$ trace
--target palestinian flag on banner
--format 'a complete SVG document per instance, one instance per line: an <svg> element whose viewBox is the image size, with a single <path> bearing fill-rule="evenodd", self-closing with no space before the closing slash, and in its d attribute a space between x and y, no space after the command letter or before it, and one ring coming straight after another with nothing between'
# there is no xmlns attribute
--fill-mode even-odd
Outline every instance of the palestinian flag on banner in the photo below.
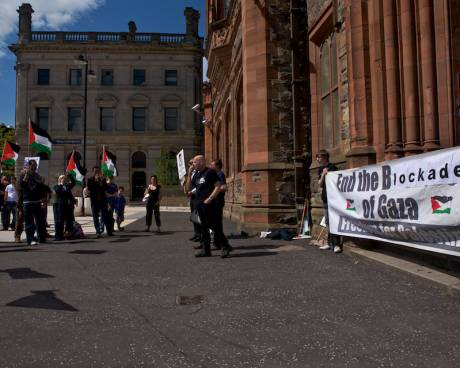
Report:
<svg viewBox="0 0 460 368"><path fill-rule="evenodd" d="M9 142L5 140L5 146L2 153L1 162L7 165L14 165L18 158L20 150L20 146Z"/></svg>
<svg viewBox="0 0 460 368"><path fill-rule="evenodd" d="M441 196L433 196L435 197L431 197L431 201L432 211L433 214L450 214L451 212L451 203L453 199L453 197Z"/></svg>
<svg viewBox="0 0 460 368"><path fill-rule="evenodd" d="M31 145L32 149L39 152L47 153L50 157L52 148L52 142L51 138L48 133L35 124L29 119L29 145Z"/></svg>
<svg viewBox="0 0 460 368"><path fill-rule="evenodd" d="M77 185L82 185L84 179L84 175L81 173L81 169L79 169L76 163L74 157L74 153L76 152L72 152L72 154L69 160L66 171L69 174L73 177Z"/></svg>
<svg viewBox="0 0 460 368"><path fill-rule="evenodd" d="M105 145L103 145L103 149L101 166L103 174L107 177L115 176L119 175L116 167L116 156L107 150L106 149Z"/></svg>
<svg viewBox="0 0 460 368"><path fill-rule="evenodd" d="M346 210L349 211L356 211L356 209L353 203L354 203L354 200L348 199L346 199Z"/></svg>

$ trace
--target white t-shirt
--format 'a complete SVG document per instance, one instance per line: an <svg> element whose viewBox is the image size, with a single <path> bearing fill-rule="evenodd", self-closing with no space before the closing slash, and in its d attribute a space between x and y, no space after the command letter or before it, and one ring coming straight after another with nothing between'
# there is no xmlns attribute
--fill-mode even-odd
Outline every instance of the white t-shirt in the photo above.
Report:
<svg viewBox="0 0 460 368"><path fill-rule="evenodd" d="M5 190L6 194L7 192L7 197L6 201L9 202L17 202L18 198L17 193L15 188L12 184L8 184Z"/></svg>

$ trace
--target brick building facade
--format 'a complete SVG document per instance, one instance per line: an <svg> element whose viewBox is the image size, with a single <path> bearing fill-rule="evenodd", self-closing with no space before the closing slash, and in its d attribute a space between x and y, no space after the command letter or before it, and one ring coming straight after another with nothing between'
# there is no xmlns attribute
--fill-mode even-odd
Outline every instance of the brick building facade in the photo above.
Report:
<svg viewBox="0 0 460 368"><path fill-rule="evenodd" d="M308 146L311 139L312 155L322 148L330 150L332 161L345 169L457 145L460 140L460 1L438 0L308 0L308 30L301 34L309 44L311 103L311 134L304 139ZM290 30L290 1L272 0L207 0L207 14L208 40L206 52L209 62L209 84L205 90L207 127L205 133L206 156L221 157L230 180L227 212L248 230L282 226L295 220L295 164L292 157L300 153L294 146L295 132L304 129L292 118L293 105ZM316 164L310 166L312 191L316 191ZM319 198L313 194L312 205L314 209L321 205Z"/></svg>

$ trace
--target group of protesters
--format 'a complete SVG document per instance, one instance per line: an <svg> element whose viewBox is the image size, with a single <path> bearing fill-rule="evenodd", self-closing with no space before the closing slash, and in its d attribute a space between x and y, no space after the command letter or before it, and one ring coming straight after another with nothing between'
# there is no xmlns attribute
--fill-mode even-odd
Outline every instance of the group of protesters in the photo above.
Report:
<svg viewBox="0 0 460 368"><path fill-rule="evenodd" d="M0 181L0 202L2 217L3 230L15 230L15 242L21 242L21 234L25 231L28 246L45 243L50 236L47 231L47 206L54 194L53 207L55 229L54 240L58 241L80 237L81 227L75 220L74 212L77 201L72 191L77 182L71 174L60 175L52 189L46 184L43 178L37 171L37 163L31 159L27 166L21 172L18 180L14 177L2 177ZM189 161L189 169L184 181L184 191L190 200L191 218L194 228L193 240L199 243L194 248L198 250L196 257L211 257L211 250L220 250L222 258L228 257L232 249L223 231L223 211L225 203L226 182L221 160L214 160L208 168L204 156L198 155ZM92 216L97 238L101 237L104 232L109 236L113 236L116 223L118 231L123 231L124 212L126 203L123 186L117 186L111 176L105 177L98 165L92 168L92 176L88 178L82 195L90 198ZM143 200L146 206L146 223L145 230L149 232L154 216L157 232L161 232L160 203L161 199L160 186L156 175L152 175L145 191ZM211 248L211 234L214 242Z"/></svg>
<svg viewBox="0 0 460 368"><path fill-rule="evenodd" d="M77 201L72 191L76 183L75 179L71 174L60 175L52 189L46 184L43 178L37 171L37 164L35 160L30 160L27 166L21 172L18 180L13 176L9 178L4 175L0 180L0 205L3 231L13 230L15 235L15 241L20 244L23 231L25 231L27 244L31 246L46 242L52 236L48 233L47 212L48 205L54 193L53 208L54 221L55 229L54 240L59 241L83 237L81 226L75 220L74 211ZM94 223L98 237L103 233L105 227L108 235L113 235L115 222L119 231L123 230L122 223L124 219L124 211L126 203L123 192L125 188L116 186L111 177L104 178L99 167L94 167L92 177L88 180L88 184L84 191L85 195L90 197ZM112 219L115 213L116 219Z"/></svg>

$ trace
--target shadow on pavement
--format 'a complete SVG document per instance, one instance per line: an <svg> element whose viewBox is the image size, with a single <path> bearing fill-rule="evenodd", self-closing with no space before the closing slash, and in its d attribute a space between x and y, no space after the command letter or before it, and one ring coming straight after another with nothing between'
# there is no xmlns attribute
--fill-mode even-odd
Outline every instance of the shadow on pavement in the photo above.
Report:
<svg viewBox="0 0 460 368"><path fill-rule="evenodd" d="M105 250L77 250L69 252L69 254L74 254L91 255L98 255L108 252Z"/></svg>
<svg viewBox="0 0 460 368"><path fill-rule="evenodd" d="M16 300L5 305L7 306L14 307L35 308L56 310L69 311L79 311L77 309L58 298L55 294L55 290L43 290L39 291L31 291L34 295L27 296Z"/></svg>
<svg viewBox="0 0 460 368"><path fill-rule="evenodd" d="M16 268L14 269L10 269L0 270L0 273L7 273L13 279L29 279L50 278L54 278L55 276L38 272L33 270L29 268Z"/></svg>
<svg viewBox="0 0 460 368"><path fill-rule="evenodd" d="M129 238L125 237L125 238L114 239L114 240L109 241L109 243L121 243L130 242L131 240L131 238Z"/></svg>
<svg viewBox="0 0 460 368"><path fill-rule="evenodd" d="M65 241L62 242L62 244L76 244L89 243L93 243L97 241L93 240L83 240L85 239L81 240ZM58 243L57 241L56 243Z"/></svg>
<svg viewBox="0 0 460 368"><path fill-rule="evenodd" d="M278 253L276 252L247 252L243 253L231 254L231 258L235 258L252 257L271 256L278 255Z"/></svg>
<svg viewBox="0 0 460 368"><path fill-rule="evenodd" d="M38 251L41 249L29 248L24 248L20 249L2 249L1 248L0 253L4 253L21 252L25 252Z"/></svg>
<svg viewBox="0 0 460 368"><path fill-rule="evenodd" d="M264 244L262 245L256 245L238 246L233 246L232 244L233 249L238 250L248 250L271 249L275 249L280 248L280 245L271 244Z"/></svg>
<svg viewBox="0 0 460 368"><path fill-rule="evenodd" d="M171 235L175 233L174 231L164 231L160 232L151 232L155 235L161 236L166 235Z"/></svg>

